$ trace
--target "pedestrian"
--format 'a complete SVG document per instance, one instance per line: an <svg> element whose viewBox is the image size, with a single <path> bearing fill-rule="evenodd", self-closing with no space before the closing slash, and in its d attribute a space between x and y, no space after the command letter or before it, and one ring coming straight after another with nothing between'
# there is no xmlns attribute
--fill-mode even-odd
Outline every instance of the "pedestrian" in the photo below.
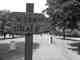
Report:
<svg viewBox="0 0 80 60"><path fill-rule="evenodd" d="M50 41L51 47L55 46L55 37L54 36L50 36Z"/></svg>
<svg viewBox="0 0 80 60"><path fill-rule="evenodd" d="M50 39L50 43L52 46L53 42L53 39L51 35Z"/></svg>

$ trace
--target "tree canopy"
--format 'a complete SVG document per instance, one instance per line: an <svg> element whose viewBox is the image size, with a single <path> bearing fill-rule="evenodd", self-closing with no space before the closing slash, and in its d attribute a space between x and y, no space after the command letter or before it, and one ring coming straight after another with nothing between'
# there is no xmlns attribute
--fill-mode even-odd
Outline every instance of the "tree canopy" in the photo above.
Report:
<svg viewBox="0 0 80 60"><path fill-rule="evenodd" d="M47 0L47 2L48 8L45 10L43 11L47 11L47 14L51 17L48 17L52 20L49 21L51 21L51 25L50 28L51 26L53 31L56 27L63 28L61 29L66 28L75 29L77 26L77 22L78 22L80 18L79 19L80 15L79 16L80 12L80 2L77 0ZM51 19L51 18L52 18L53 19Z"/></svg>

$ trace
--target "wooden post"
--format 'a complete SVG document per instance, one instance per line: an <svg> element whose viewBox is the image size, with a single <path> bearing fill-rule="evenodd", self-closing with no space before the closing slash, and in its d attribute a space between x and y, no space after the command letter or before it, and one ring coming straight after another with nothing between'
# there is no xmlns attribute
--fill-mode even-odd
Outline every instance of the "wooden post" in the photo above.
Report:
<svg viewBox="0 0 80 60"><path fill-rule="evenodd" d="M32 60L32 52L33 40L33 34L32 33L28 33L26 34L25 35L25 42L26 40L25 45L25 60Z"/></svg>

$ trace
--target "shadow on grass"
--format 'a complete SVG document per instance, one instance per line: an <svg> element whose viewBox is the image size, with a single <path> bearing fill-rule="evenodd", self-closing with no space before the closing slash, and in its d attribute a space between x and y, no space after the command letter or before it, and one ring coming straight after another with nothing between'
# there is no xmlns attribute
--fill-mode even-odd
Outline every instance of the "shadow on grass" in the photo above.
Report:
<svg viewBox="0 0 80 60"><path fill-rule="evenodd" d="M0 59L0 60L4 60L1 56Z"/></svg>
<svg viewBox="0 0 80 60"><path fill-rule="evenodd" d="M68 44L73 48L67 48L70 50L78 52L78 55L80 55L80 42L76 43L72 43ZM77 48L74 48L75 47Z"/></svg>

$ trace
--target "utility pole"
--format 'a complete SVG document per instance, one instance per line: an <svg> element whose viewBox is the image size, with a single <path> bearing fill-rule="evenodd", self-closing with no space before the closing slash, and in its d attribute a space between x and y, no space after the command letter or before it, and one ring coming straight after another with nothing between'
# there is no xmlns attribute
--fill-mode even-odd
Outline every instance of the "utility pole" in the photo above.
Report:
<svg viewBox="0 0 80 60"><path fill-rule="evenodd" d="M25 35L25 43L26 41L25 46L25 60L32 60L32 52L33 40L33 34L32 33L28 33L26 34Z"/></svg>
<svg viewBox="0 0 80 60"><path fill-rule="evenodd" d="M33 15L33 10L34 4L32 3L27 3L26 6L27 6L26 9L27 7L26 11L26 15L27 19L26 17L27 23L26 25L27 29L26 27L25 38L25 60L32 60L32 56L33 44L33 26L32 21L30 16L31 16L32 13ZM27 16L28 16L28 17L27 18Z"/></svg>

